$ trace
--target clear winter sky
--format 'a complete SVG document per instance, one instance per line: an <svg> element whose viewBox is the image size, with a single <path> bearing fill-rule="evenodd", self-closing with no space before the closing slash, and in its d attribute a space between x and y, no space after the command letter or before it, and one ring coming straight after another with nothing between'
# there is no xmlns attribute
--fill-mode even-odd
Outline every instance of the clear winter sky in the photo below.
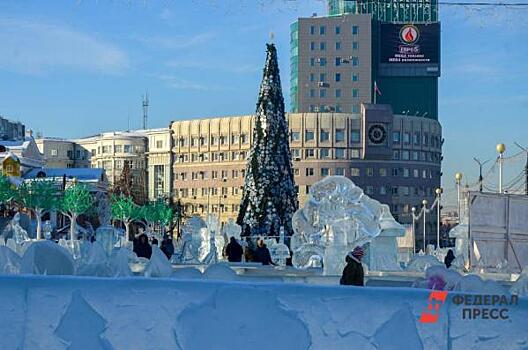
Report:
<svg viewBox="0 0 528 350"><path fill-rule="evenodd" d="M141 127L141 96L147 89L150 97L149 127L165 127L172 120L189 118L253 113L265 55L265 43L273 31L278 49L286 103L289 107L289 26L296 18L309 16L314 12L326 15L326 0L69 0L39 1L1 0L0 5L0 114L24 122L28 127L47 136L80 137L104 131L128 129ZM514 140L528 146L528 11L498 9L480 11L476 9L442 7L442 76L440 80L440 120L443 125L444 139L443 186L452 189L454 172L461 171L473 182L478 175L473 155L486 159L496 157L495 145L499 140L507 144L509 154L517 153ZM515 162L507 173L512 177L521 171L522 162Z"/></svg>

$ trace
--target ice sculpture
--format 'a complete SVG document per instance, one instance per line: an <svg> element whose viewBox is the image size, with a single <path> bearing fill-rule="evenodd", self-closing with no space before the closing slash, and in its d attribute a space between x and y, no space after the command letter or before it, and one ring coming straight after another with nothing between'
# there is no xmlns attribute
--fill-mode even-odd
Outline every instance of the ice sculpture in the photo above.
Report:
<svg viewBox="0 0 528 350"><path fill-rule="evenodd" d="M152 254L150 260L145 269L144 274L147 277L169 277L172 273L172 267L169 261L163 252L156 245L152 245Z"/></svg>
<svg viewBox="0 0 528 350"><path fill-rule="evenodd" d="M393 217L388 206L384 204L381 207L381 214L379 222L381 230L380 234L371 241L368 245L365 256L365 262L369 268L369 270L378 271L399 271L401 268L398 262L398 246L396 237L403 237L405 234L405 227L398 223Z"/></svg>
<svg viewBox="0 0 528 350"><path fill-rule="evenodd" d="M521 297L528 297L528 266L525 266L522 271L515 283L512 286L510 290L511 294L513 294L517 295Z"/></svg>
<svg viewBox="0 0 528 350"><path fill-rule="evenodd" d="M469 216L468 218L469 210L469 203L466 195L463 195L464 199L462 204L460 210L459 224L453 228L449 232L449 238L455 238L455 249L454 253L456 258L452 263L454 267L460 270L465 269L469 269L469 256L468 258L469 250Z"/></svg>
<svg viewBox="0 0 528 350"><path fill-rule="evenodd" d="M269 249L272 261L272 262L281 267L285 267L286 265L287 259L291 257L290 251L288 247L284 242L285 238L284 229L281 225L280 231L279 243L274 242Z"/></svg>
<svg viewBox="0 0 528 350"><path fill-rule="evenodd" d="M200 247L202 243L202 239L201 230L206 227L205 222L199 216L194 216L187 220L185 224L182 228L183 235L188 234L192 239L192 244L188 247L192 249L192 255L199 259L199 253Z"/></svg>
<svg viewBox="0 0 528 350"><path fill-rule="evenodd" d="M426 271L430 267L438 265L443 265L434 255L415 254L409 263L406 268L407 271L418 272L422 272Z"/></svg>
<svg viewBox="0 0 528 350"><path fill-rule="evenodd" d="M107 256L111 255L114 248L119 241L119 237L117 234L115 229L111 226L105 226L107 225L99 227L96 231L96 241L100 243L105 252Z"/></svg>
<svg viewBox="0 0 528 350"><path fill-rule="evenodd" d="M111 210L107 195L101 192L97 195L97 199L98 207L97 209L100 226L96 229L95 234L96 240L101 243L108 257L110 256L113 249L116 244L119 240L118 232L111 224ZM128 241L128 237L124 237L124 238L121 242L121 247Z"/></svg>
<svg viewBox="0 0 528 350"><path fill-rule="evenodd" d="M11 238L13 238L16 244L20 245L24 242L29 241L30 239L27 232L20 224L20 213L17 212L7 226L4 228L3 233L4 240Z"/></svg>
<svg viewBox="0 0 528 350"><path fill-rule="evenodd" d="M178 264L198 264L199 262L198 258L195 252L198 250L193 247L193 238L191 233L184 231L182 237L177 244L175 248L175 252L171 258L171 263Z"/></svg>
<svg viewBox="0 0 528 350"><path fill-rule="evenodd" d="M222 231L224 236L226 236L228 242L231 237L235 237L236 240L239 241L241 240L241 226L235 223L235 222L231 217L225 225Z"/></svg>
<svg viewBox="0 0 528 350"><path fill-rule="evenodd" d="M17 274L20 272L21 260L20 256L13 251L9 248L5 246L0 246L0 274Z"/></svg>
<svg viewBox="0 0 528 350"><path fill-rule="evenodd" d="M32 243L22 257L21 268L21 274L52 275L74 275L75 273L74 262L72 256L66 249L51 241L43 240Z"/></svg>
<svg viewBox="0 0 528 350"><path fill-rule="evenodd" d="M216 258L221 260L224 246L225 246L226 242L224 237L221 233L221 225L219 219L215 215L209 214L206 221L206 227L200 230L201 240L198 257L200 261L204 262L205 258L210 254L211 250L211 242L215 241L214 242L216 251Z"/></svg>
<svg viewBox="0 0 528 350"><path fill-rule="evenodd" d="M76 270L78 275L90 276L107 277L111 276L112 274L110 267L108 263L108 256L101 242L96 241L92 243L86 243L89 248L87 256L85 259L82 259Z"/></svg>
<svg viewBox="0 0 528 350"><path fill-rule="evenodd" d="M209 239L209 243L208 248L209 246L209 252L204 258L202 261L205 264L216 264L218 261L218 252L217 250L215 236L214 231L212 231Z"/></svg>
<svg viewBox="0 0 528 350"><path fill-rule="evenodd" d="M292 223L295 233L292 237L292 250L294 250L294 264L301 267L318 255L316 254L311 255L306 250L310 250L314 252L324 249L324 275L340 275L344 266L346 254L355 247L369 242L381 233L380 219L383 213L381 204L365 195L362 190L349 179L342 176L329 176L311 186L308 200L303 208L299 209L294 215ZM316 237L319 233L321 236L320 240ZM301 253L304 259L300 259Z"/></svg>
<svg viewBox="0 0 528 350"><path fill-rule="evenodd" d="M46 240L50 240L52 237L52 233L53 229L50 221L48 220L46 221L45 221L42 228L44 237Z"/></svg>

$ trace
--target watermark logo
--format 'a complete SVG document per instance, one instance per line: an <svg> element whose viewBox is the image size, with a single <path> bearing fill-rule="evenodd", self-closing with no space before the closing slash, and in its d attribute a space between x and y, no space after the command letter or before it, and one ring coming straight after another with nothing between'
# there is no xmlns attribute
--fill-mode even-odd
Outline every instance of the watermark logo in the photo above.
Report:
<svg viewBox="0 0 528 350"><path fill-rule="evenodd" d="M465 320L507 320L509 317L509 306L518 304L518 296L514 295L509 296L505 295L487 294L465 295L455 294L452 298L453 305L462 306L461 311L461 318ZM439 318L439 313L440 307L446 302L448 291L432 291L429 296L427 309L422 312L419 319L419 323L436 323Z"/></svg>
<svg viewBox="0 0 528 350"><path fill-rule="evenodd" d="M429 296L427 310L423 311L420 317L419 322L424 323L435 323L438 321L439 313L440 306L444 304L447 297L448 293L447 291L432 291Z"/></svg>

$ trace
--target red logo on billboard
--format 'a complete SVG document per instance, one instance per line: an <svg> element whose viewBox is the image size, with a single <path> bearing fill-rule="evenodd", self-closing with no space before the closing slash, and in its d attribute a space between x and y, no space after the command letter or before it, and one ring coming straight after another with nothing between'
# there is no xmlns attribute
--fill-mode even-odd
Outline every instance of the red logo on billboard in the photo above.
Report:
<svg viewBox="0 0 528 350"><path fill-rule="evenodd" d="M413 25L408 24L408 25L403 26L400 31L400 40L404 43L408 45L411 45L417 42L419 38L419 31L417 27Z"/></svg>
<svg viewBox="0 0 528 350"><path fill-rule="evenodd" d="M447 297L448 291L432 291L428 299L428 303L427 310L423 311L418 322L423 323L435 323L438 321L439 313L440 306L443 305Z"/></svg>

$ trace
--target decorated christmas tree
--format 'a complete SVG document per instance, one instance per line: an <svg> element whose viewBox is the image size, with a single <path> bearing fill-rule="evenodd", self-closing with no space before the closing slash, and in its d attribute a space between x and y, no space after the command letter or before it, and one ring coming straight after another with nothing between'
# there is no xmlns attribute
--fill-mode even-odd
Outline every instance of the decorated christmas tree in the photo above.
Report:
<svg viewBox="0 0 528 350"><path fill-rule="evenodd" d="M289 144L288 124L285 116L284 105L278 66L276 47L272 44L267 44L267 56L257 104L252 147L247 160L243 195L238 216L237 223L242 226L244 235L279 236L280 227L284 227L285 235L292 235L291 219L298 206L297 197L297 191L294 181Z"/></svg>

